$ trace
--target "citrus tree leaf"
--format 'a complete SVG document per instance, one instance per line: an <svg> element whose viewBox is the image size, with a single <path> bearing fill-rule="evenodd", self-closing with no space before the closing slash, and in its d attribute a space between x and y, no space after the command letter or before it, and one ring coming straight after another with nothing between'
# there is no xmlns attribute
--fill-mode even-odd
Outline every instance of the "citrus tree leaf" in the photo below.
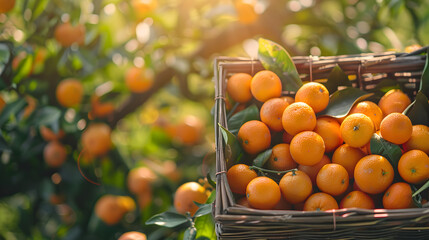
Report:
<svg viewBox="0 0 429 240"><path fill-rule="evenodd" d="M417 125L420 124L424 125L429 126L429 106L428 99L422 91L419 91L416 96L415 100L405 109L403 113L409 117L413 125Z"/></svg>
<svg viewBox="0 0 429 240"><path fill-rule="evenodd" d="M212 215L208 214L203 216L196 218L195 223L195 227L197 230L196 238L202 240L202 239L209 240L216 240L216 234L214 230L215 228L213 219Z"/></svg>
<svg viewBox="0 0 429 240"><path fill-rule="evenodd" d="M429 49L428 49L425 66L422 74L421 79L419 91L423 92L426 95L424 96L429 96Z"/></svg>
<svg viewBox="0 0 429 240"><path fill-rule="evenodd" d="M339 91L334 92L330 97L330 101L327 107L324 111L318 113L317 116L330 116L336 118L338 118L346 116L354 104L363 100L373 95L372 93L368 93L359 89L351 87L347 87Z"/></svg>
<svg viewBox="0 0 429 240"><path fill-rule="evenodd" d="M429 179L427 182L416 191L414 192L412 196L414 197L416 196L425 190L429 187Z"/></svg>
<svg viewBox="0 0 429 240"><path fill-rule="evenodd" d="M334 93L338 88L340 86L352 86L352 85L347 76L338 64L332 69L332 70L328 76L328 79L326 83L324 83L324 85L328 90L330 94Z"/></svg>
<svg viewBox="0 0 429 240"><path fill-rule="evenodd" d="M196 202L193 202L199 207L197 211L195 212L194 217L196 217L196 218L204 215L209 214L212 212L212 204L209 203L205 204L200 204Z"/></svg>
<svg viewBox="0 0 429 240"><path fill-rule="evenodd" d="M39 126L44 125L50 125L54 123L54 122L58 122L61 116L61 111L55 107L47 106L37 110L30 120L29 120L31 125Z"/></svg>
<svg viewBox="0 0 429 240"><path fill-rule="evenodd" d="M259 154L258 155L253 161L253 165L257 167L263 167L272 154L272 149L269 149Z"/></svg>
<svg viewBox="0 0 429 240"><path fill-rule="evenodd" d="M249 121L252 120L259 120L259 110L256 105L252 105L237 113L231 117L228 121L228 128L231 133L235 135L239 133L238 132L240 128L244 123Z"/></svg>
<svg viewBox="0 0 429 240"><path fill-rule="evenodd" d="M26 106L26 100L23 98L18 99L18 100L7 104L4 108L0 115L0 128L4 124L9 120L11 116L14 116Z"/></svg>
<svg viewBox="0 0 429 240"><path fill-rule="evenodd" d="M194 240L196 236L197 232L197 229L193 226L191 226L187 228L184 234L183 239L184 240Z"/></svg>
<svg viewBox="0 0 429 240"><path fill-rule="evenodd" d="M303 84L300 78L295 65L292 59L287 51L283 47L278 44L271 41L263 38L259 38L258 57L265 69L269 70L277 74L281 80L282 84L283 90L296 92Z"/></svg>
<svg viewBox="0 0 429 240"><path fill-rule="evenodd" d="M13 45L11 42L5 41L0 41L0 90L5 88L11 83L11 79L12 73L13 75L11 64L12 66L12 61L13 57L12 53Z"/></svg>
<svg viewBox="0 0 429 240"><path fill-rule="evenodd" d="M385 140L380 136L377 134L373 134L373 135L370 141L370 149L372 154L380 155L384 157L389 160L389 161L396 170L397 168L398 162L402 155L402 152L399 146L395 144L389 142Z"/></svg>
<svg viewBox="0 0 429 240"><path fill-rule="evenodd" d="M226 144L225 149L225 158L226 164L228 168L233 165L236 161L237 163L241 157L243 153L243 151L236 136L229 131L225 128L222 125L218 124L221 130L223 138Z"/></svg>
<svg viewBox="0 0 429 240"><path fill-rule="evenodd" d="M153 216L149 219L147 220L145 224L147 225L151 225L153 224L165 227L171 228L176 227L185 223L190 223L188 218L184 215L173 212L168 212L168 211Z"/></svg>
<svg viewBox="0 0 429 240"><path fill-rule="evenodd" d="M213 190L210 195L206 202L208 204L210 204L214 202L216 198L216 190Z"/></svg>
<svg viewBox="0 0 429 240"><path fill-rule="evenodd" d="M410 184L413 194L412 197L414 205L420 208L422 207L422 196L419 194L414 195L415 192L417 192L417 189L415 185L412 185Z"/></svg>

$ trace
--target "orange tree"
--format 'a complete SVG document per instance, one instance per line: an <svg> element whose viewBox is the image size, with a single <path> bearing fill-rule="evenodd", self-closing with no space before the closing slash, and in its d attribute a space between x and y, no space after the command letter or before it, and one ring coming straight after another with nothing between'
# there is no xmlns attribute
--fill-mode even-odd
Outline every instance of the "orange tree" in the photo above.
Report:
<svg viewBox="0 0 429 240"><path fill-rule="evenodd" d="M389 49L404 50L405 46L415 44L428 45L427 9L419 7L423 1L325 1L284 0L280 1L254 1L236 0L226 1L134 0L52 0L0 0L0 157L0 236L28 239L62 238L67 239L115 239L127 231L145 232L150 239L213 238L213 224L208 215L210 205L203 205L193 216L177 214L173 211L173 197L176 190L183 183L214 175L213 138L210 110L213 103L212 60L215 55L246 56L255 57L255 39L260 36L279 42L293 55L328 55L383 51ZM173 228L159 228L145 223L152 215L169 210L167 216L179 218L176 222L151 221ZM205 216L203 221L194 220L200 216Z"/></svg>

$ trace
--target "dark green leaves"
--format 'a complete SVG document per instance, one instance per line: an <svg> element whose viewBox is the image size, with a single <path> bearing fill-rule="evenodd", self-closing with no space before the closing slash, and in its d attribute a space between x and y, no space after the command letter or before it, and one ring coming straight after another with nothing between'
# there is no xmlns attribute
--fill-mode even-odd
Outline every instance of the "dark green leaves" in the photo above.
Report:
<svg viewBox="0 0 429 240"><path fill-rule="evenodd" d="M415 192L413 193L413 197L414 197L419 194L425 190L429 187L429 181L428 181L421 187Z"/></svg>
<svg viewBox="0 0 429 240"><path fill-rule="evenodd" d="M12 53L13 46L11 42L1 41L0 42L0 90L3 89L8 86L11 82L12 70L11 65L13 56Z"/></svg>
<svg viewBox="0 0 429 240"><path fill-rule="evenodd" d="M271 157L272 153L272 149L269 149L259 154L258 155L253 161L253 165L259 167L263 167L269 158Z"/></svg>
<svg viewBox="0 0 429 240"><path fill-rule="evenodd" d="M228 128L231 133L236 135L238 132L241 126L246 122L252 120L259 120L259 110L257 106L256 105L252 105L237 113L231 117L228 121Z"/></svg>
<svg viewBox="0 0 429 240"><path fill-rule="evenodd" d="M402 152L399 146L394 144L387 141L382 138L377 134L373 134L373 135L370 141L370 149L372 154L375 154L380 155L384 157L389 160L389 161L395 169L397 169L397 165L401 156L402 156Z"/></svg>
<svg viewBox="0 0 429 240"><path fill-rule="evenodd" d="M428 51L425 65L421 79L420 85L420 89L419 90L425 94L427 96L429 96L429 49Z"/></svg>
<svg viewBox="0 0 429 240"><path fill-rule="evenodd" d="M429 107L428 98L420 91L419 91L416 96L415 101L411 104L407 108L404 112L404 114L408 116L410 119L413 125L419 125L417 124L427 125L428 127L429 121Z"/></svg>
<svg viewBox="0 0 429 240"><path fill-rule="evenodd" d="M30 122L29 124L37 126L48 125L52 124L58 121L61 115L61 111L55 107L47 106L36 111L29 121Z"/></svg>
<svg viewBox="0 0 429 240"><path fill-rule="evenodd" d="M302 85L302 82L299 76L295 65L287 51L282 47L276 43L266 39L260 38L259 41L258 55L261 62L265 69L272 71L278 75L282 82L283 90L296 92Z"/></svg>
<svg viewBox="0 0 429 240"><path fill-rule="evenodd" d="M226 144L225 149L225 158L226 164L228 168L233 165L238 161L242 154L242 149L238 141L237 137L225 128L222 125L218 124L221 130L223 138Z"/></svg>
<svg viewBox="0 0 429 240"><path fill-rule="evenodd" d="M337 64L332 70L328 77L328 79L326 83L324 83L324 85L328 90L330 94L336 92L339 86L349 86L351 87L352 85L347 76L343 71Z"/></svg>
<svg viewBox="0 0 429 240"><path fill-rule="evenodd" d="M189 221L188 218L184 215L172 212L164 212L153 216L145 222L148 226L149 225L153 224L170 228L176 227L185 223Z"/></svg>
<svg viewBox="0 0 429 240"><path fill-rule="evenodd" d="M0 115L0 127L8 121L12 116L16 116L18 112L22 110L26 105L27 104L25 99L23 98L21 98L14 102L12 102L6 105Z"/></svg>

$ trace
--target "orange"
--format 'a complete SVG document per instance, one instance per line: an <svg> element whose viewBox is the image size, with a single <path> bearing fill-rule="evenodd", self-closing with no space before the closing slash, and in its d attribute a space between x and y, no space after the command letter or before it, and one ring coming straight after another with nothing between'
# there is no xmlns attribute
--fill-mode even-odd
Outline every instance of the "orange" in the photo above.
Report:
<svg viewBox="0 0 429 240"><path fill-rule="evenodd" d="M330 163L323 166L319 171L317 175L316 180L317 185L320 190L333 196L337 196L345 192L349 185L349 176L346 169L342 166L338 164L334 163Z"/></svg>
<svg viewBox="0 0 429 240"><path fill-rule="evenodd" d="M391 113L384 118L381 123L380 128L380 133L383 139L384 139L395 144L402 144L408 141L411 137L413 128L411 120L405 115L401 113Z"/></svg>
<svg viewBox="0 0 429 240"><path fill-rule="evenodd" d="M249 24L253 23L257 20L259 16L256 12L255 10L255 6L257 2L256 0L235 0L235 4L234 5L237 12L239 22L243 23L244 24Z"/></svg>
<svg viewBox="0 0 429 240"><path fill-rule="evenodd" d="M349 193L341 200L339 207L342 208L355 208L370 209L374 209L375 205L373 199L367 194L361 191L353 191Z"/></svg>
<svg viewBox="0 0 429 240"><path fill-rule="evenodd" d="M282 96L281 98L285 100L287 102L288 102L289 105L295 102L295 99L293 97L289 96Z"/></svg>
<svg viewBox="0 0 429 240"><path fill-rule="evenodd" d="M315 165L321 160L324 155L325 150L325 146L322 137L316 133L311 131L303 131L305 132L298 133L292 140L290 144L290 152L295 162L302 165Z"/></svg>
<svg viewBox="0 0 429 240"><path fill-rule="evenodd" d="M285 143L281 143L276 145L272 148L272 153L269 159L268 160L267 164L269 168L270 169L278 171L283 171L291 169L298 167L297 166L296 162L292 159L292 157L290 153L290 145Z"/></svg>
<svg viewBox="0 0 429 240"><path fill-rule="evenodd" d="M358 188L367 193L372 194L376 194L381 193L387 189L393 181L394 175L394 170L392 166L387 159L382 156L378 155L369 155L364 157L356 164L354 172L354 176L356 184Z"/></svg>
<svg viewBox="0 0 429 240"><path fill-rule="evenodd" d="M140 232L132 231L122 234L118 239L119 240L147 240L147 239L146 235Z"/></svg>
<svg viewBox="0 0 429 240"><path fill-rule="evenodd" d="M0 0L0 14L3 13L4 13L8 12L14 8L15 4L15 0Z"/></svg>
<svg viewBox="0 0 429 240"><path fill-rule="evenodd" d="M232 99L237 102L241 103L245 103L251 100L252 98L252 94L250 88L252 77L250 74L244 73L236 73L229 78L227 82L227 92Z"/></svg>
<svg viewBox="0 0 429 240"><path fill-rule="evenodd" d="M383 113L379 106L373 102L369 101L362 101L353 106L350 111L349 114L358 113L362 113L369 117L372 120L376 130L380 129L380 124L383 118Z"/></svg>
<svg viewBox="0 0 429 240"><path fill-rule="evenodd" d="M401 177L407 182L413 184L419 184L424 182L429 179L429 159L428 155L424 152L420 150L410 150L402 155L398 163L398 171Z"/></svg>
<svg viewBox="0 0 429 240"><path fill-rule="evenodd" d="M304 172L298 170L292 171L285 174L280 180L279 185L282 195L287 202L293 204L304 202L307 198L312 192L312 183L310 177Z"/></svg>
<svg viewBox="0 0 429 240"><path fill-rule="evenodd" d="M424 151L427 154L429 154L429 127L425 125L414 125L412 129L412 133L410 139L406 142L405 142L403 146L406 151L416 149Z"/></svg>
<svg viewBox="0 0 429 240"><path fill-rule="evenodd" d="M103 123L91 123L85 130L82 134L81 139L82 144L84 151L93 156L99 156L103 155L109 151L112 147L111 136L111 128L107 124Z"/></svg>
<svg viewBox="0 0 429 240"><path fill-rule="evenodd" d="M176 191L174 198L174 206L178 213L184 214L188 212L193 216L198 209L198 206L194 202L202 204L206 202L209 196L209 194L206 189L196 182L187 182L180 186Z"/></svg>
<svg viewBox="0 0 429 240"><path fill-rule="evenodd" d="M325 150L326 152L330 152L334 150L343 143L342 137L341 136L340 125L334 118L328 117L322 117L317 119L316 124L315 130L313 131L317 133L322 137L325 144Z"/></svg>
<svg viewBox="0 0 429 240"><path fill-rule="evenodd" d="M227 172L227 177L230 188L233 193L241 194L245 194L246 192L246 188L249 182L255 178L258 177L257 173L253 170L250 169L248 165L244 164L236 164L231 167Z"/></svg>
<svg viewBox="0 0 429 240"><path fill-rule="evenodd" d="M280 200L276 206L274 206L273 210L290 210L294 207L284 199L283 195L282 194Z"/></svg>
<svg viewBox="0 0 429 240"><path fill-rule="evenodd" d="M271 130L276 131L280 131L284 130L283 128L282 121L282 117L284 110L289 104L284 99L280 98L274 98L267 100L262 106L260 110L260 115L261 121L265 123Z"/></svg>
<svg viewBox="0 0 429 240"><path fill-rule="evenodd" d="M59 83L56 89L56 97L58 101L62 106L67 107L77 107L81 102L83 97L84 91L82 83L79 80L70 78L64 80Z"/></svg>
<svg viewBox="0 0 429 240"><path fill-rule="evenodd" d="M108 225L112 225L117 224L121 220L125 213L134 209L135 207L134 200L127 196L118 196L107 194L98 199L95 205L94 210L95 208L95 213L102 221Z"/></svg>
<svg viewBox="0 0 429 240"><path fill-rule="evenodd" d="M175 129L174 134L174 139L180 143L184 145L191 146L196 144L200 142L203 136L204 130L204 124L201 119L195 116L191 115L186 115L178 124Z"/></svg>
<svg viewBox="0 0 429 240"><path fill-rule="evenodd" d="M54 194L51 194L49 198L49 202L53 205L57 205L62 204L64 203L66 199L64 195L62 194L58 194L52 193Z"/></svg>
<svg viewBox="0 0 429 240"><path fill-rule="evenodd" d="M125 82L129 90L134 93L141 93L145 92L151 88L154 82L152 72L146 69L142 68L134 67L132 67L127 70L125 77Z"/></svg>
<svg viewBox="0 0 429 240"><path fill-rule="evenodd" d="M59 133L54 133L52 130L47 127L43 126L40 126L39 131L42 137L45 141L54 141L59 140L64 137L65 133L61 128L58 132Z"/></svg>
<svg viewBox="0 0 429 240"><path fill-rule="evenodd" d="M338 204L336 200L330 195L326 193L322 192L312 194L310 197L308 197L304 204L303 210L306 211L325 211L329 210L338 209Z"/></svg>
<svg viewBox="0 0 429 240"><path fill-rule="evenodd" d="M177 168L177 164L174 161L170 160L165 160L167 161L163 162L161 171L159 172L173 182L178 182L181 178L182 177L181 170Z"/></svg>
<svg viewBox="0 0 429 240"><path fill-rule="evenodd" d="M0 113L1 113L3 109L6 105L6 103L2 97L0 95Z"/></svg>
<svg viewBox="0 0 429 240"><path fill-rule="evenodd" d="M411 101L409 97L399 89L393 89L391 90L390 90L379 100L378 105L382 111L384 116L386 116L393 112L402 113L411 103Z"/></svg>
<svg viewBox="0 0 429 240"><path fill-rule="evenodd" d="M270 146L271 142L271 134L269 128L263 122L256 120L252 120L243 124L240 128L237 136L243 148L247 153L252 154L256 154L266 149Z"/></svg>
<svg viewBox="0 0 429 240"><path fill-rule="evenodd" d="M69 22L64 22L66 23L61 23L55 28L54 35L56 40L60 45L64 47L68 47L76 43L80 46L84 45L85 41L85 34L86 30L84 25L82 24L78 24L74 26Z"/></svg>
<svg viewBox="0 0 429 240"><path fill-rule="evenodd" d="M271 98L281 97L282 88L282 84L280 79L274 72L267 70L262 70L254 75L251 81L251 92L254 97L260 102L264 102Z"/></svg>
<svg viewBox="0 0 429 240"><path fill-rule="evenodd" d="M45 147L43 152L45 163L50 167L57 168L61 166L65 161L67 156L67 152L65 146L60 143L56 141L50 141Z"/></svg>
<svg viewBox="0 0 429 240"><path fill-rule="evenodd" d="M316 82L308 82L299 88L295 96L295 102L303 102L308 104L314 111L316 113L323 111L328 105L329 101L329 92L323 84Z"/></svg>
<svg viewBox="0 0 429 240"><path fill-rule="evenodd" d="M273 180L267 177L261 176L263 177L258 177L249 182L246 189L246 196L250 206L253 208L261 209L265 210L272 209L277 205L281 198L281 193L279 185Z"/></svg>
<svg viewBox="0 0 429 240"><path fill-rule="evenodd" d="M143 192L139 193L136 195L137 199L137 202L140 208L140 209L144 209L148 207L152 201L153 195L152 190L153 189L149 188Z"/></svg>
<svg viewBox="0 0 429 240"><path fill-rule="evenodd" d="M399 209L410 208L413 206L412 191L411 186L407 183L402 182L398 182L393 184L386 190L386 191L383 196L382 200L383 204L383 207L387 209Z"/></svg>
<svg viewBox="0 0 429 240"><path fill-rule="evenodd" d="M146 192L151 189L151 188L150 184L155 181L157 177L156 176L151 169L150 169L146 167L138 167L129 171L127 178L127 182L128 188L132 193L137 194L143 193Z"/></svg>
<svg viewBox="0 0 429 240"><path fill-rule="evenodd" d="M343 139L345 143L352 147L361 147L368 143L372 136L375 131L374 125L371 119L367 116L361 113L355 113L346 117L342 123L340 127L342 139Z"/></svg>
<svg viewBox="0 0 429 240"><path fill-rule="evenodd" d="M115 109L115 108L114 104L107 102L105 103L100 101L98 96L92 96L91 99L91 106L92 108L90 114L94 117L103 118L112 113Z"/></svg>
<svg viewBox="0 0 429 240"><path fill-rule="evenodd" d="M141 18L146 14L156 9L158 5L158 4L157 0L134 0L130 3L132 3L132 6L138 17Z"/></svg>
<svg viewBox="0 0 429 240"><path fill-rule="evenodd" d="M316 178L318 173L323 166L331 162L328 156L324 155L320 161L314 165L310 166L304 165L300 165L298 166L298 170L305 172L310 178L312 182L313 185L316 185Z"/></svg>
<svg viewBox="0 0 429 240"><path fill-rule="evenodd" d="M248 202L247 197L244 197L240 198L237 202L237 204L242 206L250 208L250 206Z"/></svg>
<svg viewBox="0 0 429 240"><path fill-rule="evenodd" d="M358 148L354 148L350 146L347 144L343 144L335 150L332 156L332 163L336 163L342 165L347 171L350 178L354 178L354 169L357 163L361 158L365 156L365 153L363 152Z"/></svg>
<svg viewBox="0 0 429 240"><path fill-rule="evenodd" d="M287 133L291 135L295 135L300 132L305 131L312 131L316 126L316 118L315 114L313 110L310 106L305 103L301 102L295 102L286 107L283 113L282 118L282 124L284 129Z"/></svg>

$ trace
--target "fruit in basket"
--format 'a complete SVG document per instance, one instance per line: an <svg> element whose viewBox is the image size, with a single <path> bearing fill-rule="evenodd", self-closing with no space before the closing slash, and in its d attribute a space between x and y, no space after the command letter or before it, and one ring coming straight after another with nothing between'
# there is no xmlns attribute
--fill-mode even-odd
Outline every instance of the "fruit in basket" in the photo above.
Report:
<svg viewBox="0 0 429 240"><path fill-rule="evenodd" d="M329 163L331 163L331 161L327 155L324 155L320 161L314 165L309 166L307 165L300 165L298 166L298 170L305 172L310 178L312 182L313 185L316 185L316 178L318 173L323 166Z"/></svg>
<svg viewBox="0 0 429 240"><path fill-rule="evenodd" d="M237 102L241 103L245 103L251 100L252 98L252 94L250 88L252 77L250 74L244 73L236 73L229 78L227 82L227 89L226 87L227 92L232 99Z"/></svg>
<svg viewBox="0 0 429 240"><path fill-rule="evenodd" d="M256 178L249 182L246 189L246 196L250 206L254 208L261 209L265 210L272 209L277 205L280 200L281 196L280 187L275 181L270 178L263 176Z"/></svg>
<svg viewBox="0 0 429 240"><path fill-rule="evenodd" d="M310 177L304 172L297 170L293 170L285 174L281 179L279 185L283 197L288 203L295 204L299 203L304 202L307 198L312 192L313 188L312 187L312 183Z"/></svg>
<svg viewBox="0 0 429 240"><path fill-rule="evenodd" d="M308 104L301 102L296 102L291 104L285 108L283 112L282 119L282 124L285 131L291 135L295 135L303 131L313 131L316 126L316 116L312 108Z"/></svg>
<svg viewBox="0 0 429 240"><path fill-rule="evenodd" d="M297 167L297 164L293 159L290 153L290 145L286 143L282 143L275 145L272 149L272 153L269 159L268 160L267 164L270 169L278 171L283 171L295 168Z"/></svg>
<svg viewBox="0 0 429 240"><path fill-rule="evenodd" d="M395 144L402 144L408 141L411 137L413 128L411 120L405 115L401 113L392 113L383 118L380 127L380 133L383 139L384 139Z"/></svg>
<svg viewBox="0 0 429 240"><path fill-rule="evenodd" d="M391 90L390 90L379 100L378 105L382 111L384 116L386 116L393 112L402 113L411 103L411 101L409 97L399 89L393 89Z"/></svg>
<svg viewBox="0 0 429 240"><path fill-rule="evenodd" d="M340 125L334 118L330 117L321 117L316 120L316 126L314 130L314 132L318 133L322 138L324 142L325 146L325 151L327 152L331 152L334 150L343 143L342 137L341 136Z"/></svg>
<svg viewBox="0 0 429 240"><path fill-rule="evenodd" d="M419 184L424 182L429 179L429 159L428 155L424 152L420 150L410 150L402 155L398 163L398 171L401 177L407 182L413 184Z"/></svg>
<svg viewBox="0 0 429 240"><path fill-rule="evenodd" d="M342 139L343 139L345 143L352 147L361 147L368 143L372 136L375 131L374 125L371 119L367 116L361 113L355 113L346 117L342 123L340 127Z"/></svg>
<svg viewBox="0 0 429 240"><path fill-rule="evenodd" d="M236 164L231 167L227 172L227 177L230 188L233 193L241 194L245 194L246 192L246 188L249 182L255 178L258 177L257 173L253 170L249 168L249 166L245 164Z"/></svg>
<svg viewBox="0 0 429 240"><path fill-rule="evenodd" d="M174 198L174 206L177 212L183 214L189 212L193 216L198 209L198 206L194 202L202 204L206 202L209 196L209 194L204 187L196 182L187 182L180 186L176 191Z"/></svg>
<svg viewBox="0 0 429 240"><path fill-rule="evenodd" d="M330 195L326 193L322 192L318 192L311 195L305 202L303 208L304 211L325 211L334 209L338 209L338 204L336 200Z"/></svg>
<svg viewBox="0 0 429 240"><path fill-rule="evenodd" d="M427 154L429 154L429 127L425 125L414 125L413 127L411 136L409 140L403 144L404 150L406 151L414 149L422 150L423 151Z"/></svg>
<svg viewBox="0 0 429 240"><path fill-rule="evenodd" d="M387 209L398 209L409 208L413 206L412 194L412 190L409 184L407 183L402 182L399 182L392 184L386 191L383 196L382 200L383 204L383 207Z"/></svg>
<svg viewBox="0 0 429 240"><path fill-rule="evenodd" d="M296 92L295 99L296 102L303 102L308 104L314 111L316 113L323 111L327 106L329 102L329 92L326 88L325 86L320 83L316 82L309 82L300 87L298 91Z"/></svg>
<svg viewBox="0 0 429 240"><path fill-rule="evenodd" d="M354 174L355 181L358 187L363 191L370 194L376 194L381 193L389 187L393 181L394 175L394 170L392 166L387 159L382 156L378 155L368 155L359 160L355 167Z"/></svg>
<svg viewBox="0 0 429 240"><path fill-rule="evenodd" d="M284 110L289 104L285 99L279 98L274 98L267 100L262 106L260 110L260 115L261 121L265 123L271 130L276 131L280 131L284 130L283 128L282 121L282 117Z"/></svg>
<svg viewBox="0 0 429 240"><path fill-rule="evenodd" d="M251 87L251 92L254 98L261 102L265 102L269 99L281 96L282 88L282 84L280 79L274 72L267 70L262 70L255 74L252 79L250 89Z"/></svg>
<svg viewBox="0 0 429 240"><path fill-rule="evenodd" d="M302 165L312 165L316 164L321 160L324 155L325 151L325 146L322 137L318 134L312 131L306 131L298 133L296 136L294 136L290 144L290 152L295 162Z"/></svg>
<svg viewBox="0 0 429 240"><path fill-rule="evenodd" d="M382 121L383 117L383 113L379 106L373 102L369 101L362 101L353 106L349 112L349 114L358 113L362 113L371 118L371 120L372 120L376 130L379 130L381 121Z"/></svg>
<svg viewBox="0 0 429 240"><path fill-rule="evenodd" d="M374 209L375 207L374 200L367 194L361 191L356 190L347 194L341 201L339 207L342 208L355 208L370 209Z"/></svg>
<svg viewBox="0 0 429 240"><path fill-rule="evenodd" d="M317 187L322 191L331 195L336 196L340 195L346 191L349 185L349 176L346 169L342 166L338 164L334 163L330 163L323 166L319 171L316 178Z"/></svg>
<svg viewBox="0 0 429 240"><path fill-rule="evenodd" d="M365 156L365 153L361 151L361 149L352 147L347 144L342 144L344 145L339 146L334 152L332 156L332 163L336 163L342 165L347 171L349 175L349 178L354 178L354 170L356 165L359 160Z"/></svg>
<svg viewBox="0 0 429 240"><path fill-rule="evenodd" d="M266 149L270 146L271 142L271 134L269 129L266 124L260 121L256 120L252 120L243 124L240 128L237 137L243 148L247 153L252 154L256 154Z"/></svg>

